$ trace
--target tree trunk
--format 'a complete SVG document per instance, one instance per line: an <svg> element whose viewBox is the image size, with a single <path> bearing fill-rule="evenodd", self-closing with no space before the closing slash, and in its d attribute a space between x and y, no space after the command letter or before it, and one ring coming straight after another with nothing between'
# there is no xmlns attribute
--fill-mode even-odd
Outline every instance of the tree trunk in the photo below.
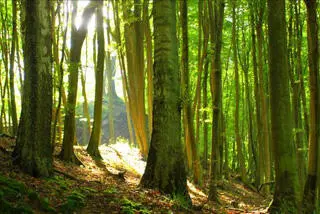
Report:
<svg viewBox="0 0 320 214"><path fill-rule="evenodd" d="M17 31L16 21L17 17L17 4L16 0L12 0L12 35L11 44L10 63L10 72L9 70L10 76L10 102L12 121L12 134L15 135L16 135L18 124L17 114L16 109L15 95L14 78L14 64L16 43Z"/></svg>
<svg viewBox="0 0 320 214"><path fill-rule="evenodd" d="M260 119L261 115L260 109L259 90L259 86L258 69L256 53L256 43L255 22L255 18L256 14L254 12L254 6L252 2L249 4L250 10L251 31L252 49L252 62L254 78L254 93L255 101L256 117L255 117L257 125L257 136L255 141L256 149L256 153L255 151L256 157L255 156L256 164L256 179L255 183L256 187L259 187L263 182L263 161L261 140L262 134L261 136L262 124Z"/></svg>
<svg viewBox="0 0 320 214"><path fill-rule="evenodd" d="M23 170L33 176L49 176L52 172L51 130L52 104L52 79L51 56L50 11L49 1L38 0L34 1L25 1L23 5L26 13L25 19L24 62L25 67L24 84L24 96L22 100L22 112L17 137L17 141L15 149L13 153L13 157L16 163L18 163Z"/></svg>
<svg viewBox="0 0 320 214"><path fill-rule="evenodd" d="M143 13L144 31L146 43L146 47L147 73L147 79L148 79L147 83L148 93L147 91L148 103L148 137L149 141L151 139L152 127L152 119L153 121L152 115L153 109L153 93L152 95L153 87L153 68L152 43L152 33L150 28L149 15L148 8L149 0L144 0L143 3Z"/></svg>
<svg viewBox="0 0 320 214"><path fill-rule="evenodd" d="M70 61L68 69L70 75L68 80L69 84L67 102L65 109L64 132L62 150L60 154L61 159L67 161L75 163L80 165L80 162L74 153L73 145L75 138L75 114L76 102L78 83L78 75L80 63L81 53L82 46L87 33L87 27L88 23L96 8L97 4L96 2L91 2L84 10L82 17L82 22L78 30L76 29L75 22L77 7L76 8L77 1L73 2L72 23L71 40Z"/></svg>
<svg viewBox="0 0 320 214"><path fill-rule="evenodd" d="M220 155L220 150L219 152L221 137L221 129L220 125L221 113L221 103L222 85L221 78L222 74L221 65L221 58L222 36L223 23L224 11L224 2L221 0L214 0L213 5L212 4L212 0L208 0L208 4L210 23L211 49L213 53L212 58L212 62L210 80L211 91L213 112L212 127L212 140L211 163L211 168L210 183L208 199L212 201L218 201L217 188L217 178L219 177Z"/></svg>
<svg viewBox="0 0 320 214"><path fill-rule="evenodd" d="M189 52L188 43L188 23L187 19L188 15L187 8L187 1L180 1L180 13L182 32L182 44L181 67L181 81L183 105L183 117L184 131L185 135L184 138L186 146L189 146L189 148L186 148L191 150L191 154L193 175L194 182L199 185L201 181L201 174L200 163L194 134L194 130L193 117L191 109L191 104L189 84L189 57L188 50Z"/></svg>
<svg viewBox="0 0 320 214"><path fill-rule="evenodd" d="M176 1L159 0L154 2L154 60L154 83L153 122L153 129L149 153L145 172L141 180L141 185L145 187L155 188L165 193L185 198L191 205L191 201L188 193L185 167L181 141L181 106L179 77L178 60L178 51L176 33Z"/></svg>
<svg viewBox="0 0 320 214"><path fill-rule="evenodd" d="M119 58L119 62L121 70L122 83L124 100L126 107L127 124L129 132L129 142L132 146L134 143L134 137L132 123L131 115L128 98L128 83L126 75L126 66L123 52L120 27L119 7L118 2L117 0L113 1L112 2L114 14L115 34L115 38L117 43L117 50Z"/></svg>
<svg viewBox="0 0 320 214"><path fill-rule="evenodd" d="M128 20L125 25L124 33L125 39L125 43L127 62L127 68L128 86L127 88L130 112L135 133L136 141L140 149L143 156L147 158L148 150L148 139L146 127L145 106L145 99L144 95L145 85L144 57L143 38L144 31L143 30L143 24L141 20L141 5L140 0L134 0L134 12L131 11L131 1L123 1L124 11L124 17Z"/></svg>
<svg viewBox="0 0 320 214"><path fill-rule="evenodd" d="M268 112L266 96L267 92L265 88L264 72L263 59L263 18L265 10L265 4L266 4L265 0L261 0L259 4L261 4L258 9L256 29L257 35L257 45L258 55L257 62L258 68L259 88L259 96L260 108L261 108L260 112L260 116L259 120L261 121L262 129L259 129L258 132L261 132L261 137L259 143L259 147L260 166L262 166L260 169L260 174L264 176L260 177L262 183L266 183L270 181L271 166L270 155L269 127L268 118ZM269 186L267 185L264 189L264 193L269 193Z"/></svg>
<svg viewBox="0 0 320 214"><path fill-rule="evenodd" d="M208 92L207 94L208 88L208 83L207 85L208 79L208 75L209 59L207 59L205 63L204 71L203 84L203 107L204 111L203 112L203 133L204 149L204 153L203 157L204 161L203 168L207 170L209 169L208 164L208 120L208 110L207 112L208 104Z"/></svg>
<svg viewBox="0 0 320 214"><path fill-rule="evenodd" d="M232 36L233 56L234 67L235 77L235 99L236 103L235 110L234 116L235 114L235 136L237 148L237 156L240 167L240 173L242 181L246 181L246 174L245 163L244 159L241 139L239 131L239 102L240 96L239 92L240 88L239 83L238 59L237 46L237 30L236 9L236 0L232 0Z"/></svg>
<svg viewBox="0 0 320 214"><path fill-rule="evenodd" d="M102 158L99 151L99 147L101 139L102 119L102 112L103 86L103 81L105 53L105 47L103 21L103 13L102 11L103 1L99 1L99 6L97 7L96 18L96 26L98 46L98 50L97 61L95 69L95 89L94 112L94 118L92 131L89 143L87 148L87 152L92 156L98 158Z"/></svg>
<svg viewBox="0 0 320 214"><path fill-rule="evenodd" d="M319 192L320 182L320 162L319 164L320 156L320 111L319 113L320 105L320 98L319 57L318 25L317 18L317 0L304 0L307 8L307 24L308 46L308 57L309 73L310 95L310 121L309 144L308 156L309 156L308 164L308 168L307 179L304 189L303 205L303 209L304 213L316 213L317 200Z"/></svg>
<svg viewBox="0 0 320 214"><path fill-rule="evenodd" d="M296 155L295 146L293 141L292 128L292 116L290 108L290 101L289 82L287 56L286 30L285 13L285 0L268 0L268 24L269 46L269 70L270 88L272 141L273 143L275 163L275 191L272 204L270 208L270 213L275 213L279 212L283 213L292 212L297 212L297 192L298 188L297 169Z"/></svg>
<svg viewBox="0 0 320 214"><path fill-rule="evenodd" d="M113 78L113 74L115 69L115 66L112 66L111 61L111 54L108 48L107 52L106 63L107 74L108 86L108 110L109 130L109 141L108 143L114 144L116 141L115 137L114 120L114 99L117 98L116 92L115 91L115 87ZM108 45L112 44L111 43L110 35L110 31L109 29L107 33L107 37ZM109 12L108 11L107 17L109 18L109 14ZM109 20L108 18L108 23L109 21Z"/></svg>

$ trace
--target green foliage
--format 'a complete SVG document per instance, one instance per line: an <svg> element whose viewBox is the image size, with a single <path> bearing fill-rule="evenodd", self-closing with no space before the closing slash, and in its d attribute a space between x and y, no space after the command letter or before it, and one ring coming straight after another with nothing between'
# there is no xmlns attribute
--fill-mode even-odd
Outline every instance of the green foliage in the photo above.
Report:
<svg viewBox="0 0 320 214"><path fill-rule="evenodd" d="M121 213L128 214L133 214L137 213L146 214L150 213L147 208L145 208L142 204L134 202L126 198L125 198L121 200Z"/></svg>
<svg viewBox="0 0 320 214"><path fill-rule="evenodd" d="M39 195L39 194L32 190L29 190L28 193L28 197L30 200L31 201L39 206L41 210L47 212L52 213L56 213L56 210L53 208L51 206L48 198L41 198Z"/></svg>
<svg viewBox="0 0 320 214"><path fill-rule="evenodd" d="M115 194L119 192L118 191L117 188L113 187L112 187L110 188L109 188L103 191L103 193L107 195L111 194Z"/></svg>
<svg viewBox="0 0 320 214"><path fill-rule="evenodd" d="M1 175L0 176L0 191L3 190L7 190L11 193L19 193L21 194L26 193L26 189L25 185L21 182L5 177ZM7 191L2 191L5 192Z"/></svg>
<svg viewBox="0 0 320 214"><path fill-rule="evenodd" d="M0 213L33 213L31 208L27 205L22 203L23 199L23 197L22 197L26 192L26 188L24 184L15 180L8 178L4 176L0 175Z"/></svg>
<svg viewBox="0 0 320 214"><path fill-rule="evenodd" d="M66 179L61 176L54 176L48 179L48 183L54 183L60 186L61 189L66 190L67 190L70 185Z"/></svg>
<svg viewBox="0 0 320 214"><path fill-rule="evenodd" d="M81 191L86 195L90 195L94 193L95 193L99 192L95 189L87 187L81 187Z"/></svg>
<svg viewBox="0 0 320 214"><path fill-rule="evenodd" d="M67 198L64 204L62 204L59 208L60 212L65 213L65 214L72 213L77 210L85 206L85 200L86 196L79 192L75 191L74 191L70 194L72 195L67 196Z"/></svg>
<svg viewBox="0 0 320 214"><path fill-rule="evenodd" d="M32 209L29 204L24 203L24 199L27 197L32 203L32 205L38 206L41 210L47 212L54 213L56 212L50 205L48 198L42 198L34 191L29 189L21 182L0 175L0 213L8 213L8 214L12 213L16 214L17 213L27 213L25 214L33 213Z"/></svg>
<svg viewBox="0 0 320 214"><path fill-rule="evenodd" d="M185 196L184 196L180 194L177 194L173 195L173 197L172 202L174 203L174 207L184 210L189 210L190 206L190 203L186 200Z"/></svg>

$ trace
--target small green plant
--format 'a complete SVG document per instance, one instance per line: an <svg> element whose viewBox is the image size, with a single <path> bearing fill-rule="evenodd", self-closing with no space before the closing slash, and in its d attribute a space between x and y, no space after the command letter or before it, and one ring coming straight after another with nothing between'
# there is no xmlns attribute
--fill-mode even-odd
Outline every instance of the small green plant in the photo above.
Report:
<svg viewBox="0 0 320 214"><path fill-rule="evenodd" d="M174 207L185 210L189 210L190 206L190 204L185 197L186 196L184 196L180 194L176 194L172 196L174 197L173 198L172 201L174 205Z"/></svg>
<svg viewBox="0 0 320 214"><path fill-rule="evenodd" d="M109 188L103 191L103 193L107 195L111 194L115 194L119 192L118 191L115 187L110 187L112 188Z"/></svg>
<svg viewBox="0 0 320 214"><path fill-rule="evenodd" d="M140 203L134 202L126 198L125 198L121 200L121 213L126 214L136 214L134 213L148 214L150 213L147 208L146 208Z"/></svg>
<svg viewBox="0 0 320 214"><path fill-rule="evenodd" d="M23 196L27 193L27 189L25 185L23 183L10 178L8 178L2 175L0 175L0 213L5 213L10 214L21 213L32 214L33 212L30 206L24 203L23 200Z"/></svg>
<svg viewBox="0 0 320 214"><path fill-rule="evenodd" d="M56 210L52 207L51 206L48 198L43 198L39 196L39 194L32 190L29 190L28 192L28 196L29 200L38 205L41 210L46 212L55 213L56 213Z"/></svg>
<svg viewBox="0 0 320 214"><path fill-rule="evenodd" d="M76 210L85 206L85 200L86 196L81 193L77 191L74 191L70 194L72 195L67 196L67 198L64 204L62 204L59 208L60 212L68 214L68 213L72 213Z"/></svg>
<svg viewBox="0 0 320 214"><path fill-rule="evenodd" d="M49 183L54 183L60 186L61 189L66 190L67 190L70 185L63 177L59 176L53 176L53 177L48 179L48 183L51 184Z"/></svg>
<svg viewBox="0 0 320 214"><path fill-rule="evenodd" d="M85 194L86 195L90 195L94 193L95 193L99 192L95 189L87 187L81 187L81 192Z"/></svg>

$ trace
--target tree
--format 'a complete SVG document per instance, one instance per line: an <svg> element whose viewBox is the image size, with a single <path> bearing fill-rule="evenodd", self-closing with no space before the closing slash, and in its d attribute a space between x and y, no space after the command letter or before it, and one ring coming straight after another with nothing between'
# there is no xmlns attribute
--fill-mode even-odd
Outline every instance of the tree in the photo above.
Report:
<svg viewBox="0 0 320 214"><path fill-rule="evenodd" d="M101 158L99 150L99 145L101 140L102 110L103 88L103 80L105 53L105 48L103 22L103 15L102 8L103 2L99 0L99 6L97 7L96 18L97 28L98 52L97 61L95 69L95 75L96 79L95 88L94 114L93 127L89 143L87 149L88 153L93 156Z"/></svg>
<svg viewBox="0 0 320 214"><path fill-rule="evenodd" d="M15 99L14 80L14 64L16 44L17 30L17 6L17 2L14 0L12 0L12 32L10 60L10 100L11 98L10 102L12 119L12 134L15 135L16 135L17 127L17 119L16 104Z"/></svg>
<svg viewBox="0 0 320 214"><path fill-rule="evenodd" d="M275 166L275 191L272 204L270 208L270 213L278 213L297 212L297 192L298 188L297 171L296 152L292 133L293 129L292 122L292 117L290 107L289 78L288 73L286 35L285 8L285 0L268 0L268 20L269 52L269 68L271 112L271 121L272 141L274 150Z"/></svg>
<svg viewBox="0 0 320 214"><path fill-rule="evenodd" d="M146 168L140 184L145 187L154 188L158 189L162 192L174 195L180 195L185 198L191 203L187 189L186 174L184 163L184 156L182 151L181 136L181 104L179 79L178 58L178 51L176 33L176 1L159 0L154 2L154 76L153 124L153 128L149 153Z"/></svg>
<svg viewBox="0 0 320 214"><path fill-rule="evenodd" d="M304 0L307 8L307 24L308 46L309 79L310 89L310 119L309 142L309 147L308 154L309 158L308 163L308 169L307 178L304 189L303 208L305 213L312 213L316 212L316 205L317 191L319 191L320 181L319 175L320 175L320 126L319 122L320 120L320 111L319 113L320 106L319 63L319 48L318 33L317 10L317 0Z"/></svg>
<svg viewBox="0 0 320 214"><path fill-rule="evenodd" d="M17 141L15 149L13 153L13 157L16 163L26 172L34 176L49 176L52 171L51 131L52 97L52 67L50 23L50 1L37 0L35 1L23 1L23 8L25 9L24 50L24 63L25 67L22 106L22 111L17 136Z"/></svg>
<svg viewBox="0 0 320 214"><path fill-rule="evenodd" d="M184 133L184 137L186 148L191 155L193 175L194 182L197 184L201 183L201 169L200 164L194 132L193 113L191 107L189 76L189 57L188 50L189 52L188 39L188 21L187 19L188 15L188 11L187 1L180 1L180 15L182 31L182 43L181 66L181 82L183 102L184 103L183 108L183 117Z"/></svg>
<svg viewBox="0 0 320 214"><path fill-rule="evenodd" d="M239 79L238 62L237 41L237 17L236 10L237 2L236 0L232 0L232 36L233 56L234 65L235 79L235 98L236 102L235 113L235 136L237 147L237 154L238 160L240 167L240 173L242 181L246 181L246 175L245 163L244 159L241 139L239 131L239 110L240 88Z"/></svg>
<svg viewBox="0 0 320 214"><path fill-rule="evenodd" d="M131 1L123 1L123 8L124 16L127 21L125 25L124 32L126 53L127 63L127 82L128 86L127 89L130 111L131 116L134 128L135 136L136 141L144 157L146 157L148 153L148 143L147 126L145 112L145 81L144 58L143 37L144 39L144 27L143 22L141 18L141 13L142 5L140 0L134 0L134 11L131 10Z"/></svg>
<svg viewBox="0 0 320 214"><path fill-rule="evenodd" d="M210 181L209 194L208 199L214 201L218 201L217 188L217 179L220 173L219 166L221 157L220 156L219 148L221 143L221 115L222 81L221 82L222 77L221 58L222 38L223 20L224 14L224 4L223 0L214 0L213 5L212 4L212 0L208 0L208 5L210 21L210 29L212 57L212 63L211 68L210 81L212 101L213 114L212 125L212 137L211 160L211 168Z"/></svg>
<svg viewBox="0 0 320 214"><path fill-rule="evenodd" d="M60 155L61 159L75 163L80 164L80 162L74 154L73 145L75 138L75 110L77 93L78 83L78 76L80 64L81 51L83 43L87 33L87 27L88 23L96 8L96 2L90 2L84 10L82 17L82 22L78 30L75 25L75 22L77 10L77 0L73 4L72 20L71 41L70 60L69 64L68 71L70 75L68 80L69 84L67 102L65 113L64 130L63 142L62 149Z"/></svg>

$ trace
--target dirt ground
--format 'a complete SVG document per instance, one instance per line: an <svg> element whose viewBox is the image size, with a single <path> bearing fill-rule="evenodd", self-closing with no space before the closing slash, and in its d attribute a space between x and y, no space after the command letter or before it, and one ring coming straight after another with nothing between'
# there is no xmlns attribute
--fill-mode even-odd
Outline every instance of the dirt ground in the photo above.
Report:
<svg viewBox="0 0 320 214"><path fill-rule="evenodd" d="M267 208L270 202L270 197L265 197L255 191L251 188L244 185L235 177L231 176L229 180L223 180L218 183L220 204L215 204L207 201L207 189L206 185L200 188L195 186L188 180L188 185L189 191L193 204L192 208L187 207L181 199L177 198L171 198L155 190L145 189L139 187L139 181L145 167L145 163L141 158L139 152L136 148L132 148L124 143L120 143L110 146L99 146L103 160L94 160L87 154L84 147L75 146L75 152L84 165L80 166L66 163L54 157L54 176L51 178L34 178L24 173L16 166L12 164L10 154L13 145L12 140L6 140L6 142L2 139L0 143L0 175L19 181L24 184L27 188L33 191L47 203L50 209L44 209L37 205L31 204L32 212L37 213L136 213L250 213L267 213ZM27 197L20 199L26 203L31 203ZM56 148L58 153L59 147ZM65 207L67 211L63 211Z"/></svg>

